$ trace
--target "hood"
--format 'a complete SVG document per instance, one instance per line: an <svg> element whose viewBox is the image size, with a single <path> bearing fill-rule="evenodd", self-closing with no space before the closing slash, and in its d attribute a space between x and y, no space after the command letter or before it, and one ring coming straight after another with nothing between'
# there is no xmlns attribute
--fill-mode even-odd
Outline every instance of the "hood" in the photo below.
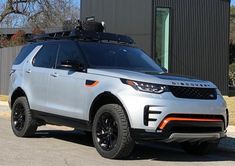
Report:
<svg viewBox="0 0 235 166"><path fill-rule="evenodd" d="M90 74L93 74L111 77L118 78L128 79L143 82L154 83L159 84L177 86L193 87L208 88L216 88L216 86L212 83L208 81L199 80L191 77L176 75L174 75L166 73L158 74L150 72L145 72L147 73L141 72L133 71L121 69L88 69L88 71L86 71Z"/></svg>

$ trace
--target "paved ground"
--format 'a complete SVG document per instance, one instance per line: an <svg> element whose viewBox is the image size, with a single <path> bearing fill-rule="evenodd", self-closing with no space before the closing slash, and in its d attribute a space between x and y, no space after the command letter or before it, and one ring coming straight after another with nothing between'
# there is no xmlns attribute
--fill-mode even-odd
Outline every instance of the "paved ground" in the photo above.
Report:
<svg viewBox="0 0 235 166"><path fill-rule="evenodd" d="M187 165L195 166L199 164L201 166L210 164L210 166L235 166L235 131L231 126L230 130L229 137L223 141L219 148L212 154L205 156L193 156L185 153L176 145L171 144L169 145L159 143L157 144L153 144L137 145L132 156L126 160L110 160L100 157L93 146L91 138L83 134L70 131L69 128L49 126L41 127L34 138L16 138L11 131L9 116L9 113L5 106L0 104L0 114L5 112L5 116L0 115L0 166L39 166L43 165L50 166L62 166L67 165L71 166L94 165L98 166L101 165L124 165L137 166L141 165L146 166L154 165L163 166L173 166L177 165L182 166L189 166Z"/></svg>

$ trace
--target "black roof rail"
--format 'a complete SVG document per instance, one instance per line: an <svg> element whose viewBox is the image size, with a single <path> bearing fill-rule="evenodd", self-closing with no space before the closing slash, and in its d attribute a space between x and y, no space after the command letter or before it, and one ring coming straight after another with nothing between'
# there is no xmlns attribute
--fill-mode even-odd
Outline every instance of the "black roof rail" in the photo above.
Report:
<svg viewBox="0 0 235 166"><path fill-rule="evenodd" d="M88 31L79 29L75 29L71 31L64 31L52 33L37 35L33 35L29 41L30 42L36 42L50 40L70 39L74 39L86 41L100 41L115 42L125 44L134 44L134 40L130 37L123 35L116 34L110 33L100 32L92 31Z"/></svg>
<svg viewBox="0 0 235 166"><path fill-rule="evenodd" d="M27 41L32 42L36 42L48 40L53 39L58 39L65 38L65 37L70 35L70 31L62 31L60 32L51 33L36 35L32 35L30 39Z"/></svg>

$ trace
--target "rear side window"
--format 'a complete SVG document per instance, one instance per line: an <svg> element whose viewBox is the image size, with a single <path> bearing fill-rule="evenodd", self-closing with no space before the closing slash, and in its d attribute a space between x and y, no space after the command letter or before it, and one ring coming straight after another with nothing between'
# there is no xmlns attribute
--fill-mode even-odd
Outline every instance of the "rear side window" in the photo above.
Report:
<svg viewBox="0 0 235 166"><path fill-rule="evenodd" d="M14 65L18 65L22 63L28 55L32 52L35 47L35 45L28 45L23 47L18 55L15 60L13 64Z"/></svg>
<svg viewBox="0 0 235 166"><path fill-rule="evenodd" d="M52 68L56 65L55 64L58 48L58 44L50 43L48 44L43 45L43 46L37 54L33 60L33 66L37 67L48 68Z"/></svg>

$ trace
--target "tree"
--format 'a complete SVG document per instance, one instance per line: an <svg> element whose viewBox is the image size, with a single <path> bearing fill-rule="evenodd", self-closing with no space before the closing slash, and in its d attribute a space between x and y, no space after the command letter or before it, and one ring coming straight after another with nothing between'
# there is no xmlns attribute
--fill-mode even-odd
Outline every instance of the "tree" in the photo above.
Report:
<svg viewBox="0 0 235 166"><path fill-rule="evenodd" d="M7 47L9 45L9 41L6 36L2 35L0 35L0 48Z"/></svg>
<svg viewBox="0 0 235 166"><path fill-rule="evenodd" d="M31 6L38 0L6 0L5 4L2 4L1 8L3 9L0 14L0 22L2 22L8 15L13 14L18 14L28 16L30 15L30 6Z"/></svg>
<svg viewBox="0 0 235 166"><path fill-rule="evenodd" d="M22 20L26 20L23 26L36 27L44 28L53 27L61 27L63 26L63 22L69 20L72 22L75 20L79 19L80 15L80 10L78 6L74 3L74 0L5 0L4 3L0 4L0 23L10 24L7 27L11 26L17 22L17 20L21 20L19 21L22 22ZM19 16L21 16L21 19L19 19ZM13 16L17 15L17 17Z"/></svg>
<svg viewBox="0 0 235 166"><path fill-rule="evenodd" d="M80 9L75 5L74 4L72 0L51 0L47 1L40 1L40 5L38 7L39 12L35 15L30 18L28 22L29 26L33 26L34 27L36 26L44 29L50 27L63 27L65 21L69 21L71 23L75 22L75 20L78 20L80 16Z"/></svg>
<svg viewBox="0 0 235 166"><path fill-rule="evenodd" d="M233 41L234 43L235 41L235 6L231 6L230 11L230 37Z"/></svg>
<svg viewBox="0 0 235 166"><path fill-rule="evenodd" d="M22 30L18 30L11 38L11 43L13 46L17 45L21 45L25 43L25 32Z"/></svg>

